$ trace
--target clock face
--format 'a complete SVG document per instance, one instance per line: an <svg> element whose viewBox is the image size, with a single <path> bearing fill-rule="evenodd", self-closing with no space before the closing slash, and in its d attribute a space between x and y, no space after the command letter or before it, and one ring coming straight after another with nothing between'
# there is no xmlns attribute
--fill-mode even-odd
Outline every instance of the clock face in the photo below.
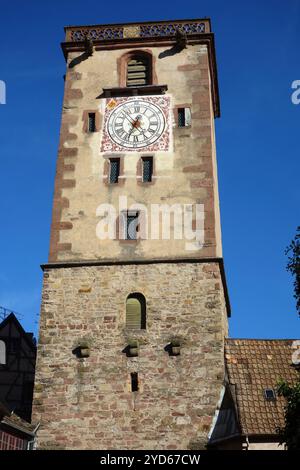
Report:
<svg viewBox="0 0 300 470"><path fill-rule="evenodd" d="M140 149L148 146L154 143L160 138L164 131L166 126L166 122L164 114L159 106L149 101L137 99L121 103L112 111L107 122L107 132L111 140L122 147L132 149Z"/></svg>

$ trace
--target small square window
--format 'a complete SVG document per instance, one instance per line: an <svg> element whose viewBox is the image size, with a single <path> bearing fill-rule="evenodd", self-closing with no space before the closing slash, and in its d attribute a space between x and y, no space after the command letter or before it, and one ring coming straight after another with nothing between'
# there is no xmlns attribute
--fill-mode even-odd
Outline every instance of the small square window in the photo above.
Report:
<svg viewBox="0 0 300 470"><path fill-rule="evenodd" d="M274 390L272 389L265 389L264 391L264 395L266 400L271 401L276 399L276 395Z"/></svg>
<svg viewBox="0 0 300 470"><path fill-rule="evenodd" d="M90 132L91 133L96 131L96 122L95 113L89 113L88 116L88 132Z"/></svg>
<svg viewBox="0 0 300 470"><path fill-rule="evenodd" d="M109 179L109 183L114 184L118 183L119 178L120 174L120 159L110 159Z"/></svg>
<svg viewBox="0 0 300 470"><path fill-rule="evenodd" d="M142 160L142 181L145 182L150 182L152 181L153 167L153 157L143 157Z"/></svg>
<svg viewBox="0 0 300 470"><path fill-rule="evenodd" d="M178 116L178 127L180 128L185 127L189 127L191 124L191 113L190 108L177 108Z"/></svg>

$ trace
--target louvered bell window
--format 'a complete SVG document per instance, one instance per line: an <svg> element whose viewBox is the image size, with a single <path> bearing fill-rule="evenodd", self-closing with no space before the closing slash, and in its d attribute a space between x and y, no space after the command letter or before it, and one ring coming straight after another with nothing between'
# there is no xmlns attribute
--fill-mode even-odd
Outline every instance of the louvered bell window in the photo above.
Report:
<svg viewBox="0 0 300 470"><path fill-rule="evenodd" d="M153 158L151 157L144 157L146 158L142 158L142 176L143 182L150 182L152 181L153 165Z"/></svg>
<svg viewBox="0 0 300 470"><path fill-rule="evenodd" d="M120 160L118 159L110 159L110 165L109 182L112 184L118 183L119 176L120 170Z"/></svg>
<svg viewBox="0 0 300 470"><path fill-rule="evenodd" d="M145 297L141 294L136 294L130 294L126 301L126 328L134 330L139 329L146 329L146 306Z"/></svg>
<svg viewBox="0 0 300 470"><path fill-rule="evenodd" d="M137 56L128 61L127 66L127 87L140 86L149 84L150 77L149 76L149 62L148 58Z"/></svg>

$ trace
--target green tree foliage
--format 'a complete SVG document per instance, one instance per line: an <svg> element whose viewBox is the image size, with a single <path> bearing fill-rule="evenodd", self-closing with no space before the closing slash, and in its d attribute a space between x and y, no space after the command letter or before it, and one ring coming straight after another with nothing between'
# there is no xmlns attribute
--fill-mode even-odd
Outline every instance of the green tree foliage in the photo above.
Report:
<svg viewBox="0 0 300 470"><path fill-rule="evenodd" d="M284 427L277 430L279 434L280 443L285 444L288 450L300 450L300 376L298 380L293 386L282 380L278 383L278 395L282 396L286 399L285 412L285 423ZM295 237L287 248L284 254L288 255L288 259L287 270L294 276L294 297L296 300L296 308L299 315L300 315L300 225L297 229Z"/></svg>
<svg viewBox="0 0 300 470"><path fill-rule="evenodd" d="M285 426L278 429L280 444L285 444L288 450L300 450L300 379L295 385L290 385L286 382L282 380L279 384L278 389L278 395L282 396L286 399L285 414Z"/></svg>
<svg viewBox="0 0 300 470"><path fill-rule="evenodd" d="M296 300L296 308L299 315L300 315L300 226L298 226L295 237L290 244L286 249L285 254L288 255L288 259L287 270L293 275L294 279L294 297Z"/></svg>

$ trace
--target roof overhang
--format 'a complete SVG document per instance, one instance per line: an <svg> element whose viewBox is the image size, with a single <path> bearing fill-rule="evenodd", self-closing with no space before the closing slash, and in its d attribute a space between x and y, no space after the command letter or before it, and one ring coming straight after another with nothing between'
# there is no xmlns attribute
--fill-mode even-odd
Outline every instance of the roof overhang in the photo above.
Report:
<svg viewBox="0 0 300 470"><path fill-rule="evenodd" d="M86 40L91 41L95 51L121 49L125 49L147 47L172 47L177 41L176 35L179 31L185 35L187 45L206 45L208 49L209 64L211 80L211 85L214 113L215 117L220 117L220 105L217 74L215 46L213 33L211 31L211 26L210 19L207 18L203 19L175 20L168 21L146 22L118 24L95 25L83 26L69 26L65 27L65 40L61 45L66 61L70 52L78 52L84 53L86 46Z"/></svg>

